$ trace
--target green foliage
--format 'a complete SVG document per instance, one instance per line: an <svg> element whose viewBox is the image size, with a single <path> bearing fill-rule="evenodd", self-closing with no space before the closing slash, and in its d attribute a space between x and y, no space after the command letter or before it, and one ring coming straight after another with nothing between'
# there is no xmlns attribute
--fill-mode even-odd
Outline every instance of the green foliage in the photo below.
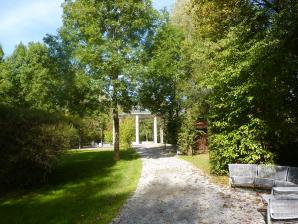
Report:
<svg viewBox="0 0 298 224"><path fill-rule="evenodd" d="M53 68L53 72L56 74L57 78L56 82L57 86L55 90L55 98L56 102L59 106L59 111L63 111L66 113L70 113L74 115L84 116L88 116L92 115L95 111L104 112L104 105L98 105L98 84L94 82L90 76L86 76L82 67L75 63L72 57L74 50L71 42L64 40L60 35L56 36L48 35L43 39L48 49Z"/></svg>
<svg viewBox="0 0 298 224"><path fill-rule="evenodd" d="M192 60L192 73L184 87L186 115L192 109L198 107L202 109L196 114L208 118L212 169L217 173L224 173L227 169L227 164L235 162L244 163L262 163L275 162L287 165L297 165L293 158L298 154L296 147L298 141L297 134L297 102L297 81L298 55L296 39L298 34L297 25L298 4L294 1L210 1L185 1L184 5L189 8L183 13L190 13L190 16L185 15L186 20L173 19L188 35L187 49ZM182 135L186 136L181 144L187 146L186 141L192 127L183 123ZM184 26L188 23L191 17L191 30ZM183 122L187 123L186 117Z"/></svg>
<svg viewBox="0 0 298 224"><path fill-rule="evenodd" d="M135 131L134 126L135 126L134 121L132 118L125 118L121 120L120 125L120 144L121 148L122 148L126 149L131 148L133 140L134 140L134 135Z"/></svg>
<svg viewBox="0 0 298 224"><path fill-rule="evenodd" d="M54 73L50 57L49 58L48 50L45 45L38 43L29 43L28 48L22 44L18 45L12 55L5 60L1 77L0 92L4 99L6 99L5 103L9 103L18 106L24 106L36 109L51 110L56 110L55 91L57 88L57 78Z"/></svg>
<svg viewBox="0 0 298 224"><path fill-rule="evenodd" d="M35 111L24 109L19 109L12 107L1 105L0 110L0 122L1 126L0 139L1 144L0 173L0 189L8 187L19 187L30 186L37 184L46 183L48 174L51 173L57 162L57 158L65 149L69 149L72 144L77 141L78 133L69 120L61 116L40 111Z"/></svg>
<svg viewBox="0 0 298 224"><path fill-rule="evenodd" d="M266 144L266 130L267 128L264 123L259 120L254 120L248 125L244 125L235 130L225 133L213 134L210 140L211 144L209 145L210 153L210 159L212 171L217 174L225 174L228 168L227 165L231 163L257 164L268 163L274 163L275 155L270 151L270 146Z"/></svg>
<svg viewBox="0 0 298 224"><path fill-rule="evenodd" d="M198 131L196 127L197 117L192 114L189 112L188 111L182 118L182 124L180 130L179 129L178 143L180 151L185 154L192 155L194 154L194 149L196 142L196 138L198 135Z"/></svg>
<svg viewBox="0 0 298 224"><path fill-rule="evenodd" d="M167 142L175 144L177 143L177 136L180 123L180 116L182 105L182 97L180 94L182 80L186 77L188 65L188 60L184 56L182 48L184 37L181 31L177 28L168 23L157 29L157 33L153 40L153 43L150 50L152 57L148 64L148 68L141 78L141 85L139 95L140 102L143 107L150 109L151 112L163 118L166 122L166 130Z"/></svg>
<svg viewBox="0 0 298 224"><path fill-rule="evenodd" d="M76 122L76 128L78 129L80 137L80 145L89 145L93 141L97 141L97 142L101 141L103 136L103 132L106 127L107 123L107 116L104 114L95 114L91 116L86 116L82 118L78 118Z"/></svg>
<svg viewBox="0 0 298 224"><path fill-rule="evenodd" d="M119 120L118 111L120 107L126 111L131 109L134 103L136 85L135 78L140 72L139 66L142 62L142 56L147 43L147 37L151 34L156 19L157 13L153 8L150 0L138 1L133 0L127 1L92 1L78 0L74 1L68 0L63 4L64 11L63 20L63 26L59 33L66 42L71 42L74 50L72 54L73 60L82 67L87 76L92 78L92 82L95 84L97 93L101 96L99 103L105 105L107 109L111 109L115 126L115 142L114 146L115 152L115 159L119 160Z"/></svg>
<svg viewBox="0 0 298 224"><path fill-rule="evenodd" d="M140 140L143 141L148 141L153 139L153 123L152 119L142 119L140 125Z"/></svg>
<svg viewBox="0 0 298 224"><path fill-rule="evenodd" d="M104 142L112 144L113 142L113 131L108 129L109 130L105 130L104 133Z"/></svg>

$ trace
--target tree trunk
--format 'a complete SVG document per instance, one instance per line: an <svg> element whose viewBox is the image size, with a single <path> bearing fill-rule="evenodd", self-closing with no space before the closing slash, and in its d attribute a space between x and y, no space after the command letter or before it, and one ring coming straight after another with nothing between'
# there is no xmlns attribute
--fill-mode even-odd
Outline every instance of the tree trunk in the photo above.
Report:
<svg viewBox="0 0 298 224"><path fill-rule="evenodd" d="M81 132L79 128L79 149L81 149Z"/></svg>
<svg viewBox="0 0 298 224"><path fill-rule="evenodd" d="M164 130L163 134L164 134L163 138L164 142L164 150L166 150L167 146L167 138L166 133L167 135L166 130L166 118L163 118L163 124Z"/></svg>
<svg viewBox="0 0 298 224"><path fill-rule="evenodd" d="M119 127L119 123L118 108L113 108L113 119L115 131L114 148L114 160L116 161L120 160L120 156L119 141L120 132Z"/></svg>

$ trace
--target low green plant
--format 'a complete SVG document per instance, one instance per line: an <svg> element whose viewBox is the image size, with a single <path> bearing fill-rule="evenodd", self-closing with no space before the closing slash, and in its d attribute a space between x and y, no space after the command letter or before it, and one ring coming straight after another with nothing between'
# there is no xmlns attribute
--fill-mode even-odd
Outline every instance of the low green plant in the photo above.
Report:
<svg viewBox="0 0 298 224"><path fill-rule="evenodd" d="M181 125L180 131L178 137L178 143L180 151L184 154L193 155L196 142L196 138L198 134L198 132L195 125L196 123L196 118L190 113L186 113L182 122L182 127Z"/></svg>
<svg viewBox="0 0 298 224"><path fill-rule="evenodd" d="M132 144L134 136L134 122L132 118L125 118L121 121L120 126L120 144L121 148L130 148Z"/></svg>
<svg viewBox="0 0 298 224"><path fill-rule="evenodd" d="M105 130L104 133L104 142L111 144L113 143L113 134L112 130Z"/></svg>

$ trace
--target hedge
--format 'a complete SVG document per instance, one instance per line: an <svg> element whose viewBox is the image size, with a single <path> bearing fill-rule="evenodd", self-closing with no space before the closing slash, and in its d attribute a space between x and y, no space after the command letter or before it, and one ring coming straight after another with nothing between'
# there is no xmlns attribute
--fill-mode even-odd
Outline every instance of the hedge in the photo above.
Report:
<svg viewBox="0 0 298 224"><path fill-rule="evenodd" d="M57 163L58 156L66 149L70 148L77 141L78 135L77 131L73 126L71 120L61 115L41 111L18 108L2 105L0 105L0 151L1 155L0 160L0 190L13 187L26 187L45 183L49 174L51 173Z"/></svg>

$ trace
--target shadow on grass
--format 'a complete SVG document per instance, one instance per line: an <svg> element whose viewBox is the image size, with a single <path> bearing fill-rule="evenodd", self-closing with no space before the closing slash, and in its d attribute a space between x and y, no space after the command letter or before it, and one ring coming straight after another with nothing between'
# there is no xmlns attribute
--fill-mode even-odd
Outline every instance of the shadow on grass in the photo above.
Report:
<svg viewBox="0 0 298 224"><path fill-rule="evenodd" d="M135 189L140 172L141 162L137 159L138 157L135 152L130 150L121 152L122 161L117 162L113 161L113 151L89 152L70 152L64 155L58 168L50 178L48 186L39 189L31 190L25 194L19 194L12 196L7 195L0 200L0 211L1 223L20 223L24 224L45 223L61 224L68 223L108 223L113 218L127 198Z"/></svg>

